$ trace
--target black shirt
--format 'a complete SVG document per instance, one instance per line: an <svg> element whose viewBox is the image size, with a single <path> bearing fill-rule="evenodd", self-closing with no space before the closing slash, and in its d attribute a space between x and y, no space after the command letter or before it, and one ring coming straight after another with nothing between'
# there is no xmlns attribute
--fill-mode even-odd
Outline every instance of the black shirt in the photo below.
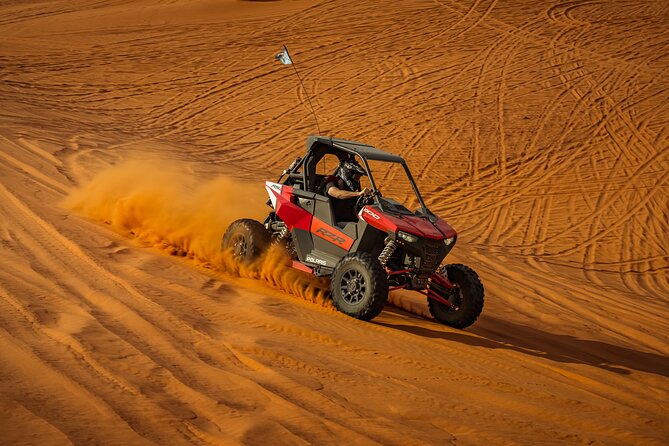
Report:
<svg viewBox="0 0 669 446"><path fill-rule="evenodd" d="M357 216L355 210L356 197L341 199L335 198L328 194L329 189L332 187L336 187L342 190L349 190L345 183L340 179L335 177L335 178L327 183L325 187L325 191L326 195L331 201L336 222L349 221L357 221Z"/></svg>

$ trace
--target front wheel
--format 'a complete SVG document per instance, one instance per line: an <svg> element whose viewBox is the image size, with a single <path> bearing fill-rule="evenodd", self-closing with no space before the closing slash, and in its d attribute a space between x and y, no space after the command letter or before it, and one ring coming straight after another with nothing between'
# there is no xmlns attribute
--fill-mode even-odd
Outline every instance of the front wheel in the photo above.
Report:
<svg viewBox="0 0 669 446"><path fill-rule="evenodd" d="M387 275L377 258L368 253L356 252L347 255L341 259L335 267L331 279L331 294L335 307L340 311L355 318L363 320L371 320L381 312L388 298L388 284Z"/></svg>
<svg viewBox="0 0 669 446"><path fill-rule="evenodd" d="M223 251L230 251L234 259L241 263L249 263L255 260L266 250L270 243L270 235L264 226L257 221L250 219L241 219L233 222L227 229L223 238L221 246Z"/></svg>
<svg viewBox="0 0 669 446"><path fill-rule="evenodd" d="M477 274L470 268L461 264L454 264L441 267L436 273L450 281L456 287L451 289L445 289L429 282L428 287L450 303L450 306L435 300L428 298L429 311L436 320L446 325L460 329L465 328L473 324L482 312L484 301L484 289Z"/></svg>

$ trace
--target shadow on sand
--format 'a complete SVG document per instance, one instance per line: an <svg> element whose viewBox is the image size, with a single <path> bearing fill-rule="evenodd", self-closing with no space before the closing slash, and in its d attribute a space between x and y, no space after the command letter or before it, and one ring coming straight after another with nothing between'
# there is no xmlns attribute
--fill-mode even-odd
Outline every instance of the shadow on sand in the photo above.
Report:
<svg viewBox="0 0 669 446"><path fill-rule="evenodd" d="M442 339L478 347L493 349L506 349L559 362L581 364L585 364L628 376L631 370L656 374L665 377L669 376L669 357L654 353L649 353L599 341L581 339L568 335L556 334L492 317L486 316L466 331L457 331L434 323L436 330L423 326L416 326L377 321L377 324L423 337ZM392 307L386 307L385 311L423 319Z"/></svg>

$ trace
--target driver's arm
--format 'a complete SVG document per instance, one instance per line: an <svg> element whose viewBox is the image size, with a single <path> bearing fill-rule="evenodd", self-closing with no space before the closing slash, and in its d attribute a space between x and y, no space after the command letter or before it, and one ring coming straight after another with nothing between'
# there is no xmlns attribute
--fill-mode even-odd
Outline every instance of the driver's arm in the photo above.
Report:
<svg viewBox="0 0 669 446"><path fill-rule="evenodd" d="M361 191L348 191L340 189L333 185L328 188L327 193L330 196L339 199L355 198L360 196L369 194L369 189L365 188Z"/></svg>

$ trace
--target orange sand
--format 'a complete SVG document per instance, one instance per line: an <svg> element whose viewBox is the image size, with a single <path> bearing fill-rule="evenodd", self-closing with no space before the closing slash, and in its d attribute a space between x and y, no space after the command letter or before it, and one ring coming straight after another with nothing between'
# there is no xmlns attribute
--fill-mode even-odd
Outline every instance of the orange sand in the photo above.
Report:
<svg viewBox="0 0 669 446"><path fill-rule="evenodd" d="M663 1L565 2L424 0L354 2L305 0L246 2L232 0L110 1L0 2L0 444L622 444L666 444L669 437L669 160L669 33L669 6ZM308 102L291 69L272 59L284 43L289 47L318 115L322 133L366 142L406 157L431 209L459 230L459 241L448 261L468 264L478 272L487 291L481 320L463 332L432 322L421 295L397 292L381 316L366 324L333 311L316 280L288 268L280 252L245 272L232 267L218 249L225 226L239 216L264 218L264 185L304 151L306 135L316 133ZM392 178L379 178L386 195L394 195Z"/></svg>

